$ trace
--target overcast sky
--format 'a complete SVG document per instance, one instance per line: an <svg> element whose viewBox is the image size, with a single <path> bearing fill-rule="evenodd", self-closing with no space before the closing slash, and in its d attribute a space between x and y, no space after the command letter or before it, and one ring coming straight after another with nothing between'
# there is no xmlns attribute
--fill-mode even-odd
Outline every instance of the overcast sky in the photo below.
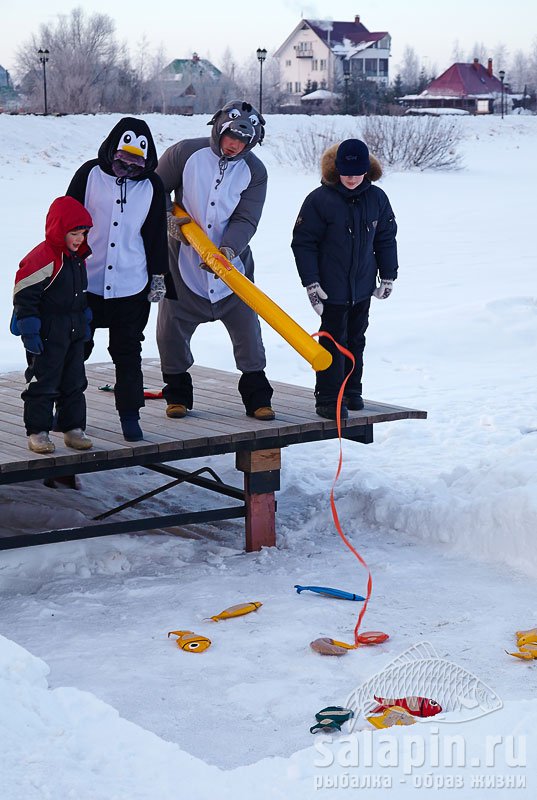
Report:
<svg viewBox="0 0 537 800"><path fill-rule="evenodd" d="M537 34L537 4L532 0L509 2L497 0L452 0L442 6L430 0L324 0L302 3L298 0L268 0L262 3L251 0L201 0L151 3L140 0L116 0L111 4L102 0L90 0L80 4L88 12L108 13L115 20L119 39L126 41L132 54L145 32L152 49L162 45L169 59L190 57L194 51L219 66L226 46L241 65L261 46L271 51L281 45L302 18L351 21L357 13L369 31L388 31L392 37L392 60L390 68L392 78L407 44L413 47L427 69L436 66L439 73L450 65L454 42L458 42L464 53L476 43L484 43L492 52L500 42L512 53L519 49L528 52ZM76 0L27 0L16 2L3 2L0 32L0 64L12 71L16 50L33 32L37 33L40 22L52 22L58 13L68 13L77 5Z"/></svg>

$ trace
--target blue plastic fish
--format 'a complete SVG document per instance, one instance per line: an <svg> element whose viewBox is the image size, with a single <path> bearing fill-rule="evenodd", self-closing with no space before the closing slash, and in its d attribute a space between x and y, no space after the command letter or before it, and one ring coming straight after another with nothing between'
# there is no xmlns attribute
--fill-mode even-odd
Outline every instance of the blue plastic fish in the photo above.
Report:
<svg viewBox="0 0 537 800"><path fill-rule="evenodd" d="M304 586L296 585L294 586L299 594L305 590L324 595L340 599L343 599L355 601L365 601L364 597L359 595L341 590L328 587L314 586Z"/></svg>

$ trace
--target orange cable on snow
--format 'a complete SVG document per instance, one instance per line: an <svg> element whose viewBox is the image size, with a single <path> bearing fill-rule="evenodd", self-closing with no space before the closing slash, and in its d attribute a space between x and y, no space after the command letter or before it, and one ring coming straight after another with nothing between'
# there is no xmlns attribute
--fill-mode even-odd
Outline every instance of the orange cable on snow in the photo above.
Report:
<svg viewBox="0 0 537 800"><path fill-rule="evenodd" d="M334 493L335 486L341 472L343 459L342 454L341 419L341 408L346 384L355 367L355 359L352 353L340 344L328 333L324 331L319 331L311 336L316 337L325 337L331 340L338 350L351 361L352 367L344 379L338 394L336 408L336 416L339 444L339 456L337 470L332 485L330 495L330 503L335 526L344 543L367 571L368 575L366 597L358 617L354 632L354 649L363 644L375 644L389 637L385 634L370 632L360 635L359 630L367 610L368 604L372 594L372 574L365 560L348 539L342 529L336 507Z"/></svg>

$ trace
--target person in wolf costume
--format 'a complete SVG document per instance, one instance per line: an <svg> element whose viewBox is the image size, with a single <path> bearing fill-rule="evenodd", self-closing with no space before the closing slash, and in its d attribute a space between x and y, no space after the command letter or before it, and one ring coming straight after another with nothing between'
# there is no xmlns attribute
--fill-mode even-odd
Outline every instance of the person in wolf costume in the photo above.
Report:
<svg viewBox="0 0 537 800"><path fill-rule="evenodd" d="M157 170L167 193L174 193L174 201L185 210L188 217L173 217L171 196L168 203L169 265L166 296L158 308L157 339L160 355L168 417L181 418L193 407L194 393L191 375L188 371L194 362L190 346L191 337L200 324L220 319L231 338L236 366L241 373L238 388L247 415L263 420L273 419L275 415L271 405L273 390L265 374L266 359L258 316L204 265L181 231L181 225L193 219L235 267L253 281L254 263L249 243L257 228L266 198L267 174L265 166L251 151L263 141L265 120L249 102L235 99L216 112L208 124L213 126L209 137L182 140L168 148L160 159Z"/></svg>

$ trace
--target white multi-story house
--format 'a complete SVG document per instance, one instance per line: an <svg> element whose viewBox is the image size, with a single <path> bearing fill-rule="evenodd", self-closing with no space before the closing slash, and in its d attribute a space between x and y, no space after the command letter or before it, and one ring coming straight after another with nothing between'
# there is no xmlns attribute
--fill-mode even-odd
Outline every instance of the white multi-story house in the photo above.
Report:
<svg viewBox="0 0 537 800"><path fill-rule="evenodd" d="M302 19L290 35L274 54L279 63L280 79L280 90L290 101L297 100L307 91L322 89L337 93L343 88L345 75L370 80L381 86L387 86L389 79L389 61L391 45L391 38L388 32L369 32L356 15L353 22L343 22L328 20L312 20Z"/></svg>

